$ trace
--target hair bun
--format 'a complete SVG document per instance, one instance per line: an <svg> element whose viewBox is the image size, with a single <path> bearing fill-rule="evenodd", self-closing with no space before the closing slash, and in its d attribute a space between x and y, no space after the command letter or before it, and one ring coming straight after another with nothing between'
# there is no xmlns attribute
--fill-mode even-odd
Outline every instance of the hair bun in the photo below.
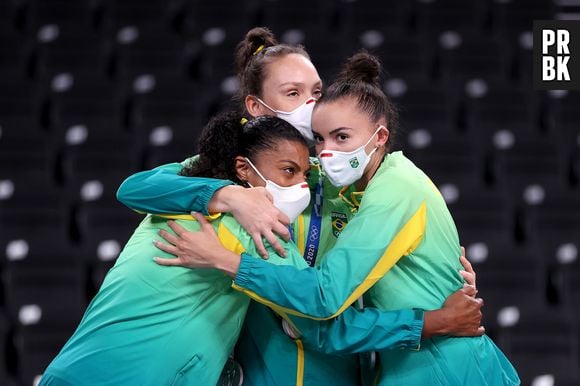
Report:
<svg viewBox="0 0 580 386"><path fill-rule="evenodd" d="M348 59L344 65L339 75L339 80L345 82L361 82L375 84L379 84L379 81L382 69L381 63L376 56L374 56L363 50L355 54Z"/></svg>
<svg viewBox="0 0 580 386"><path fill-rule="evenodd" d="M235 65L236 73L241 74L253 56L259 51L260 47L265 48L272 46L279 44L278 43L273 33L268 28L262 27L255 27L248 31L242 41L236 46Z"/></svg>

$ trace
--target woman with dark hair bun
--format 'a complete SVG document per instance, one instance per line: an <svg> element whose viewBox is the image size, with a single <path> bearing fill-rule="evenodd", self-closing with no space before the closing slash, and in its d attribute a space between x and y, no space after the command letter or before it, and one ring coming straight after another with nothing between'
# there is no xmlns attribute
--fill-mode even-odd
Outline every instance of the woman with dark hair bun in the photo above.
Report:
<svg viewBox="0 0 580 386"><path fill-rule="evenodd" d="M389 347L417 347L421 338L437 334L462 335L476 335L481 333L479 327L481 303L470 294L458 291L440 311L424 312L410 309L386 313L376 313L376 309L365 310L360 317L375 316L374 327L363 331L355 327L367 323L356 322L359 315L350 316L351 308L342 318L343 322L356 328L346 336L342 333L333 339L326 339L333 331L324 332L324 351L343 355L325 355L286 337L279 319L271 310L257 303L251 304L237 349L237 358L244 368L246 384L280 385L305 383L310 384L333 383L337 385L349 385L357 382L358 361L356 356L345 354ZM252 237L261 256L275 250L281 254L286 254L287 243L277 239L273 232L290 238L288 216L271 205L267 190L258 187L247 189L231 183L236 181L224 174L219 174L218 179L192 178L182 171L182 164L175 163L150 171L142 172L128 178L119 189L118 198L129 207L143 212L160 214L187 213L194 210L208 214L212 212L231 212ZM247 119L259 116L277 116L292 124L305 138L313 138L310 126L310 116L316 101L321 95L321 81L304 48L279 44L266 28L251 29L237 48L236 59L240 88L241 115ZM353 216L350 206L339 197L339 189L328 182L320 173L318 161L312 158L309 181L314 199L308 209L300 214L290 228L299 251L304 256L301 265L319 266L325 252L333 246L344 227ZM194 157L184 163L191 168L211 169L212 164ZM201 146L221 155L223 150L208 138ZM216 143L228 138L216 131ZM262 242L262 235L268 240L265 248Z"/></svg>
<svg viewBox="0 0 580 386"><path fill-rule="evenodd" d="M400 152L392 152L389 147L396 128L396 109L381 89L378 80L381 73L380 63L374 56L362 51L349 59L337 79L318 102L314 111L312 122L317 154L326 177L337 187L344 186L339 195L356 213L343 230L334 247L327 251L318 267L305 269L288 266L274 266L245 253L235 254L208 240L214 237L210 228L167 240L180 246L171 250L179 258L162 261L163 265L217 268L234 278L234 287L258 301L292 315L291 335L297 337L305 334L305 344L320 350L320 343L312 340L321 329L307 319L339 321L342 314L354 301L364 295L365 303L384 311L408 308L434 310L441 307L447 297L463 286L463 280L458 271L461 267L455 256L461 253L457 230L443 198L429 178ZM486 334L478 337L464 337L432 336L422 340L418 349L380 350L382 365L377 374L380 385L519 385L519 377L510 362ZM204 244L200 250L193 246Z"/></svg>

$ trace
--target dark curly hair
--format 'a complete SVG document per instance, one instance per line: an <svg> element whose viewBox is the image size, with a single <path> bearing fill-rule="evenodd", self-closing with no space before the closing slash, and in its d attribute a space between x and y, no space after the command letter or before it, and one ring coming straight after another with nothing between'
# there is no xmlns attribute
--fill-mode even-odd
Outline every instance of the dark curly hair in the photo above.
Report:
<svg viewBox="0 0 580 386"><path fill-rule="evenodd" d="M396 107L383 91L380 85L379 81L382 71L382 67L378 58L363 50L348 58L344 64L336 80L329 86L324 95L318 102L317 106L337 100L346 97L352 97L356 98L359 108L363 111L367 113L372 120L377 121L384 118L390 134L389 139L386 145L386 150L389 151L398 127L398 112Z"/></svg>
<svg viewBox="0 0 580 386"><path fill-rule="evenodd" d="M204 177L230 180L239 183L243 183L237 177L234 160L238 156L246 157L252 160L259 153L266 150L273 150L281 140L286 140L299 143L308 148L308 144L299 131L286 121L274 116L261 116L250 120L242 124L240 113L231 111L221 114L211 119L204 129L199 141L199 159L186 166L181 170L180 175L187 176Z"/></svg>

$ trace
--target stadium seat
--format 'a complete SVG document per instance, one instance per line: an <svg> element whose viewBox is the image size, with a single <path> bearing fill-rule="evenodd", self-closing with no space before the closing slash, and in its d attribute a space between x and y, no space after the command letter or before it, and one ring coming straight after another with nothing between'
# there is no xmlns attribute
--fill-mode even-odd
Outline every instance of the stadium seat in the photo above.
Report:
<svg viewBox="0 0 580 386"><path fill-rule="evenodd" d="M185 144L192 150L203 125L210 112L211 104L219 93L216 89L211 93L206 93L205 88L194 82L187 82L180 78L167 78L155 79L155 88L148 92L137 93L133 96L130 114L130 126L134 134L135 141L141 149L148 149L181 143Z"/></svg>
<svg viewBox="0 0 580 386"><path fill-rule="evenodd" d="M385 81L383 89L399 108L401 129L409 134L415 129L427 129L435 136L453 135L458 128L457 96L454 91L433 84L420 78L401 76L392 73Z"/></svg>
<svg viewBox="0 0 580 386"><path fill-rule="evenodd" d="M37 34L43 27L50 26L65 26L69 25L78 27L77 31L83 32L94 27L95 22L94 18L92 4L98 3L87 0L72 1L62 0L30 0L22 3L24 3L24 9L25 29L30 34Z"/></svg>
<svg viewBox="0 0 580 386"><path fill-rule="evenodd" d="M16 351L16 355L18 378L18 386L34 386L38 384L43 372L60 350L74 331L74 327L62 328L51 327L50 329L24 328L17 332L14 337Z"/></svg>
<svg viewBox="0 0 580 386"><path fill-rule="evenodd" d="M413 30L414 15L412 2L402 2L394 0L376 0L354 1L344 0L337 5L338 20L342 26L345 39L359 38L369 31L376 31L385 36L391 35L402 36ZM380 37L373 33L371 36ZM376 42L381 42L374 39L370 39ZM375 47L365 46L370 49Z"/></svg>
<svg viewBox="0 0 580 386"><path fill-rule="evenodd" d="M275 1L261 0L258 5L258 9L261 25L265 25L276 31L283 31L291 29L301 29L310 26L318 26L328 31L331 24L330 18L332 15L327 7L327 2L323 0L296 0L290 3L282 1Z"/></svg>
<svg viewBox="0 0 580 386"><path fill-rule="evenodd" d="M491 5L491 23L493 31L499 36L504 36L507 34L518 35L523 31L531 30L534 20L547 20L554 19L556 9L555 2L548 0L518 0L506 1L494 0Z"/></svg>
<svg viewBox="0 0 580 386"><path fill-rule="evenodd" d="M131 26L118 32L114 46L114 59L113 66L116 78L122 82L130 81L141 75L147 74L160 75L185 75L188 70L188 61L187 52L184 40L173 31L159 27L141 26L143 27ZM135 34L134 40L128 39L131 30Z"/></svg>
<svg viewBox="0 0 580 386"><path fill-rule="evenodd" d="M531 307L506 309L501 316L502 326L497 335L497 343L504 351L517 370L523 384L533 384L576 385L580 380L580 372L578 346L579 339L577 326L573 318L568 314L552 308L543 308L531 305Z"/></svg>
<svg viewBox="0 0 580 386"><path fill-rule="evenodd" d="M540 103L535 94L526 88L494 82L482 77L467 80L462 91L463 111L463 120L466 131L471 134L473 141L489 144L493 134L501 130L508 130L515 136L514 140L533 139L538 139L540 135Z"/></svg>
<svg viewBox="0 0 580 386"><path fill-rule="evenodd" d="M484 299L485 305L483 312L483 324L489 334L494 335L506 324L505 318L512 313L517 313L522 307L535 306L539 308L546 307L548 303L546 295L546 269L543 261L537 252L532 248L524 246L519 246L512 242L499 239L487 239L483 238L466 241L462 236L464 230L459 223L458 227L461 243L466 247L466 255L472 264L477 274L478 295Z"/></svg>
<svg viewBox="0 0 580 386"><path fill-rule="evenodd" d="M415 80L427 81L434 76L434 53L432 48L421 39L413 36L402 37L394 34L386 34L381 39L384 41L379 45L372 47L372 52L379 56L389 77L400 78L409 78ZM377 34L381 31L367 31L366 35L362 35L360 39L361 46L371 45L371 34Z"/></svg>
<svg viewBox="0 0 580 386"><path fill-rule="evenodd" d="M478 77L482 77L495 80L499 82L504 81L509 78L509 71L511 63L511 55L505 44L500 40L484 35L463 33L459 31L449 30L436 35L438 47L437 56L437 63L440 76L443 82L449 84L449 88L455 85L462 85L467 80Z"/></svg>
<svg viewBox="0 0 580 386"><path fill-rule="evenodd" d="M16 137L20 134L20 138L24 139L23 131L27 133L33 132L42 127L42 119L41 115L43 102L39 87L35 83L23 78L12 78L8 74L5 78L0 77L0 126L1 130L0 139L6 135Z"/></svg>
<svg viewBox="0 0 580 386"><path fill-rule="evenodd" d="M449 30L480 33L487 26L488 20L488 3L475 0L448 0L422 1L416 0L415 4L417 16L417 28L420 33L427 36Z"/></svg>
<svg viewBox="0 0 580 386"><path fill-rule="evenodd" d="M514 139L508 135L509 131L498 131L494 137L495 144L501 146L490 152L490 163L495 185L511 192L518 202L525 205L535 205L541 202L547 191L565 191L570 187L569 176L569 165L565 156L557 150L557 145L547 140L519 140L521 136Z"/></svg>
<svg viewBox="0 0 580 386"><path fill-rule="evenodd" d="M116 201L101 200L94 202L88 202L80 206L76 214L76 221L81 237L80 243L82 254L88 266L92 292L96 291L100 286L107 271L115 262L125 244L141 221L143 216L128 209Z"/></svg>
<svg viewBox="0 0 580 386"><path fill-rule="evenodd" d="M447 204L455 222L459 235L460 243L465 246L474 243L498 244L510 246L516 242L515 235L515 218L513 204L510 196L499 190L486 188L479 184L456 182L439 183L438 187Z"/></svg>
<svg viewBox="0 0 580 386"><path fill-rule="evenodd" d="M577 120L577 107L580 102L580 93L576 91L567 91L561 90L548 92L548 104L547 108L548 122L548 129L552 131L561 148L567 152L572 153L580 149L580 129Z"/></svg>
<svg viewBox="0 0 580 386"><path fill-rule="evenodd" d="M174 20L178 9L170 6L172 2L168 2L161 0L151 0L144 4L141 0L103 0L102 5L103 18L101 28L105 34L117 34L122 31L127 27L132 27L155 26L169 30L173 28Z"/></svg>
<svg viewBox="0 0 580 386"><path fill-rule="evenodd" d="M0 29L0 79L24 79L29 76L30 68L30 58L32 51L31 39L27 37L17 30L14 24L10 18L5 16L10 16L10 11L6 9L7 1L0 6L5 8L0 8Z"/></svg>
<svg viewBox="0 0 580 386"><path fill-rule="evenodd" d="M580 196L577 191L572 190L555 192L547 190L542 201L534 205L527 205L523 223L527 233L529 242L544 253L546 261L554 262L562 259L565 263L571 251L577 250L580 246L578 235L580 231Z"/></svg>

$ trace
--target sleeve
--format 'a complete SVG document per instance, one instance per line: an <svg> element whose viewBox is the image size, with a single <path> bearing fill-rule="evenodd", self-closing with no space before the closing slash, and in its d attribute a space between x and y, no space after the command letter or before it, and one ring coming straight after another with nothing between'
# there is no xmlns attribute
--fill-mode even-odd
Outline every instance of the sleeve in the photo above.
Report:
<svg viewBox="0 0 580 386"><path fill-rule="evenodd" d="M412 198L410 194L398 196L387 191L383 195L365 196L363 204L359 212L342 232L334 248L327 252L320 266L312 268L303 269L287 266L279 267L243 254L233 287L254 299L274 309L278 312L316 319L331 319L343 312L359 297L384 276L401 257L412 252L421 242L426 226L426 203Z"/></svg>
<svg viewBox="0 0 580 386"><path fill-rule="evenodd" d="M304 318L290 317L294 329L298 330L305 345L311 349L324 353L336 355L393 349L419 349L423 325L424 311L419 309L411 309L392 311L381 311L375 308L366 308L359 310L353 307L349 307L340 315L334 319L326 321L316 321Z"/></svg>
<svg viewBox="0 0 580 386"><path fill-rule="evenodd" d="M232 181L198 177L188 177L177 175L184 165L180 163L170 163L151 170L139 172L129 177L122 183L117 192L117 199L123 204L136 211L145 213L160 214L188 213L192 211L198 211L209 216L207 205L216 191L225 186L232 184Z"/></svg>

